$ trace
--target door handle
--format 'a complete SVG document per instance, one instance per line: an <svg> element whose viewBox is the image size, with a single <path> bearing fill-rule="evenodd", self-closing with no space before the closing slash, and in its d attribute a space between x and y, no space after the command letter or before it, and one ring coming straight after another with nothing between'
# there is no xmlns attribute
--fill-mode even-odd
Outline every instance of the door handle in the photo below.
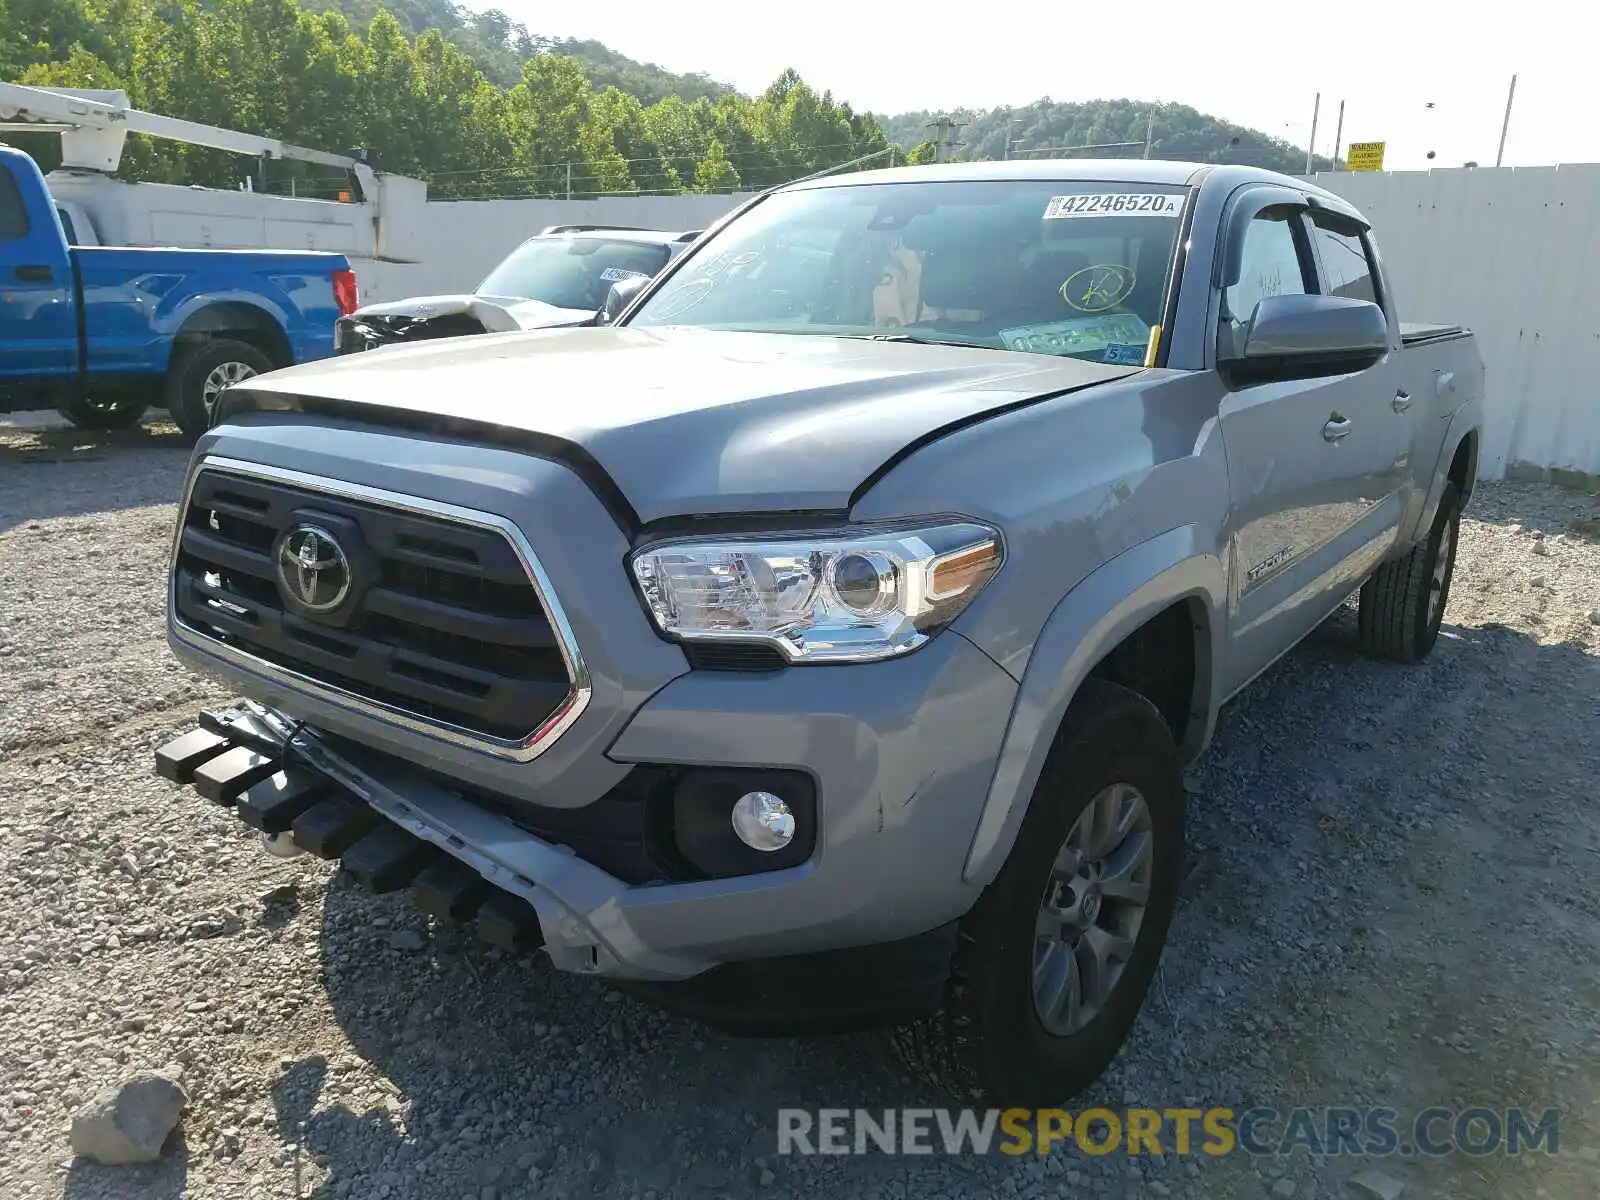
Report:
<svg viewBox="0 0 1600 1200"><path fill-rule="evenodd" d="M1335 413L1323 426L1322 435L1325 440L1331 443L1339 441L1350 434L1352 426L1350 420Z"/></svg>
<svg viewBox="0 0 1600 1200"><path fill-rule="evenodd" d="M53 281L54 275L52 268L47 265L20 265L15 267L13 273L15 278L21 282L49 283Z"/></svg>
<svg viewBox="0 0 1600 1200"><path fill-rule="evenodd" d="M1396 392L1393 402L1393 410L1397 413L1401 413L1405 411L1410 407L1412 402L1411 398L1407 392L1402 389Z"/></svg>

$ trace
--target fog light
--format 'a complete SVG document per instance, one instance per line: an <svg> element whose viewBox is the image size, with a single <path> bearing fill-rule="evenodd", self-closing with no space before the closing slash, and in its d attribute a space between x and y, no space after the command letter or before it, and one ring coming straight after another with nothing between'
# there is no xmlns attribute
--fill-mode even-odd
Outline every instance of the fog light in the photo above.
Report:
<svg viewBox="0 0 1600 1200"><path fill-rule="evenodd" d="M743 794L733 806L731 817L734 832L744 844L757 851L770 852L781 850L790 843L795 833L796 823L789 806L777 796L768 792L756 791Z"/></svg>

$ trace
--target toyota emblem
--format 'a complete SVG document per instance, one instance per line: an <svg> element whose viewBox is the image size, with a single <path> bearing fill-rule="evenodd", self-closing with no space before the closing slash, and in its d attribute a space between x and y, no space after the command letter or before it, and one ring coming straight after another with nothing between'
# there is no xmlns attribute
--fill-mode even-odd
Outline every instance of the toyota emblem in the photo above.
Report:
<svg viewBox="0 0 1600 1200"><path fill-rule="evenodd" d="M349 595L352 579L350 565L344 551L331 533L318 525L302 524L294 527L283 537L278 550L276 569L279 582L286 596L308 612L325 613L338 608Z"/></svg>

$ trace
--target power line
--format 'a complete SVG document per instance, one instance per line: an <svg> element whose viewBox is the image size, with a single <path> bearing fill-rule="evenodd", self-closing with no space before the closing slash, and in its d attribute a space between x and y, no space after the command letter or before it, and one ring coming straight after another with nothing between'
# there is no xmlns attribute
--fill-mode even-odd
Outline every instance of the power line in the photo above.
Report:
<svg viewBox="0 0 1600 1200"><path fill-rule="evenodd" d="M530 169L543 169L543 166L564 167L567 161L553 164L544 164L534 168L510 167L477 168L431 172L428 176L429 180L468 176L516 174ZM697 157L693 151L676 152L664 149L659 155L620 160L627 165L652 164ZM729 160L759 158L768 159L778 157L773 151L759 148L735 150L725 148L725 155ZM835 143L805 148L814 155L859 149L858 143ZM580 160L570 160L576 166Z"/></svg>

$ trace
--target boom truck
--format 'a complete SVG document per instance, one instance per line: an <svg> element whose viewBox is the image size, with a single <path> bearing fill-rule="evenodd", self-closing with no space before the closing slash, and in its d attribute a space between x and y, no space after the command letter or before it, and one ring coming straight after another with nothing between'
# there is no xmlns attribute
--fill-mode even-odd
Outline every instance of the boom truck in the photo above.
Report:
<svg viewBox="0 0 1600 1200"><path fill-rule="evenodd" d="M151 404L163 404L191 439L205 429L221 389L260 373L333 354L335 321L359 306L356 269L375 262L418 263L426 183L376 170L370 153L337 154L137 110L122 91L44 89L0 82L0 137L18 132L59 134L61 166L44 177L27 154L0 145L0 412L47 404L81 427L131 426ZM274 160L305 161L345 171L351 185L338 201L124 180L115 177L130 132L253 156L262 167Z"/></svg>

